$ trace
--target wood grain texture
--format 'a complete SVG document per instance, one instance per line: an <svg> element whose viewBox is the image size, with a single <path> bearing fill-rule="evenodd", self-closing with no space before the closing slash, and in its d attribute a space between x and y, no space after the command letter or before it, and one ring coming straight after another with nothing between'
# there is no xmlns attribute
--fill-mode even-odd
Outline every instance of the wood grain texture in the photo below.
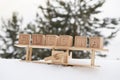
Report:
<svg viewBox="0 0 120 80"><path fill-rule="evenodd" d="M20 34L19 37L19 44L24 45L29 45L30 43L30 35L28 34Z"/></svg>
<svg viewBox="0 0 120 80"><path fill-rule="evenodd" d="M81 36L75 36L75 40L74 45L76 47L86 48L87 46L87 37Z"/></svg>
<svg viewBox="0 0 120 80"><path fill-rule="evenodd" d="M103 49L103 38L101 37L90 37L89 40L89 47L92 48Z"/></svg>
<svg viewBox="0 0 120 80"><path fill-rule="evenodd" d="M57 44L57 40L58 36L56 35L46 35L45 41L45 45L48 46L56 46Z"/></svg>
<svg viewBox="0 0 120 80"><path fill-rule="evenodd" d="M39 34L32 34L32 45L45 45L45 35Z"/></svg>
<svg viewBox="0 0 120 80"><path fill-rule="evenodd" d="M69 47L72 46L73 41L73 37L68 35L60 35L57 41L57 46L65 46Z"/></svg>

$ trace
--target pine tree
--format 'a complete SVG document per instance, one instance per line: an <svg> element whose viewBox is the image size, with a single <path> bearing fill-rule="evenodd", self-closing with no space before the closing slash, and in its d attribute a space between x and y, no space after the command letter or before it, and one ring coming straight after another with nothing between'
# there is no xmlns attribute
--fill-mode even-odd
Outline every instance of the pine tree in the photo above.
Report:
<svg viewBox="0 0 120 80"><path fill-rule="evenodd" d="M11 19L4 21L6 20L2 20L2 30L0 35L0 39L2 43L0 46L1 46L1 49L0 49L2 52L1 57L8 58L19 58L23 55L18 53L25 53L25 51L20 49L21 48L18 48L14 46L18 41L18 36L22 31L21 32L21 27L22 19L18 19L17 14L18 13L14 12Z"/></svg>
<svg viewBox="0 0 120 80"><path fill-rule="evenodd" d="M119 31L116 25L118 25L118 19L112 18L107 18L99 19L96 15L100 13L99 8L106 2L103 0L69 0L48 0L46 4L46 7L40 6L39 7L40 13L39 11L36 15L37 19L36 18L37 28L38 29L37 33L49 34L66 35L72 35L74 38L77 35L81 36L85 36L89 37L94 36L100 36L104 37L104 44L107 45L109 41L109 39L111 39L115 37L117 32ZM82 54L84 53L78 54L77 52L73 52L78 56L81 56L81 58L88 57L89 57L89 53L87 54ZM103 30L110 31L108 30L112 30L112 32L108 35L102 34Z"/></svg>

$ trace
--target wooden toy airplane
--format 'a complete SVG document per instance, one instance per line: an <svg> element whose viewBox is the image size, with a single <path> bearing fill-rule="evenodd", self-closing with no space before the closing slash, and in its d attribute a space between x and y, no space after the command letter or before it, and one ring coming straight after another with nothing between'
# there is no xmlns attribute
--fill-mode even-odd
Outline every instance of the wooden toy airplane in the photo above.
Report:
<svg viewBox="0 0 120 80"><path fill-rule="evenodd" d="M90 51L91 53L91 64L86 66L96 66L95 63L95 52L98 51L108 51L108 49L103 49L103 38L101 37L90 37L89 40L89 47L87 47L88 43L87 45L87 37L81 36L75 36L74 46L72 46L73 41L73 37L68 35L61 35L59 36L55 35L51 35L35 34L30 35L28 34L20 34L19 37L19 43L16 45L14 46L21 47L25 47L26 49L26 61L29 61L34 62L36 61L32 61L32 49L37 48L44 48L51 49L52 51L52 55L48 57L47 56L44 60L44 62L40 62L40 63L55 64L67 65L76 66L83 66L85 65L71 64L67 61L70 59L69 52L71 50L83 50ZM60 51L57 50L59 49ZM47 62L50 61L52 62ZM30 41L31 40L33 41Z"/></svg>

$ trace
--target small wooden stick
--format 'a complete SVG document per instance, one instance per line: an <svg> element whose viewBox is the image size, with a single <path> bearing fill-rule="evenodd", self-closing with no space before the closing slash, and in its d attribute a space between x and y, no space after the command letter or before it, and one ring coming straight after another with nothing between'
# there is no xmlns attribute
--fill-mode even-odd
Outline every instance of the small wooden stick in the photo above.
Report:
<svg viewBox="0 0 120 80"><path fill-rule="evenodd" d="M72 59L72 52L70 52L69 60L70 59Z"/></svg>
<svg viewBox="0 0 120 80"><path fill-rule="evenodd" d="M27 46L26 49L26 61L29 61L29 46Z"/></svg>
<svg viewBox="0 0 120 80"><path fill-rule="evenodd" d="M32 47L30 47L29 50L29 61L33 60L32 59Z"/></svg>
<svg viewBox="0 0 120 80"><path fill-rule="evenodd" d="M95 64L95 51L96 50L92 49L91 58L91 66L94 66Z"/></svg>

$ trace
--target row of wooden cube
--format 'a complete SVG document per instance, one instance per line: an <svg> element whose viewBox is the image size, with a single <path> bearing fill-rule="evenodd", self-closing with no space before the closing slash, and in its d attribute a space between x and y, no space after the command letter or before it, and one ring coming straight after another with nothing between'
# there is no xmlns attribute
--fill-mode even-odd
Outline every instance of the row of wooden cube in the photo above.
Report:
<svg viewBox="0 0 120 80"><path fill-rule="evenodd" d="M31 45L41 45L54 46L72 46L72 43L73 39L72 41L72 36L66 35L62 35L58 36L56 35L48 35L36 34L32 34L32 36L28 34L20 34L19 37L19 44L27 45L31 43L33 44ZM31 39L33 40L30 40ZM31 41L33 42L30 42Z"/></svg>
<svg viewBox="0 0 120 80"><path fill-rule="evenodd" d="M20 34L19 37L19 44L28 45L32 43L32 45L40 45L45 46L43 45L48 46L64 46L71 47L73 42L73 37L68 35L59 35L61 36L53 35L49 35L35 34L30 35L28 34ZM103 48L103 38L101 37L90 37L88 42L87 37L79 36L75 36L74 47L80 47L85 48L89 45L89 47L92 48ZM89 44L87 43L89 42Z"/></svg>
<svg viewBox="0 0 120 80"><path fill-rule="evenodd" d="M75 36L75 40L74 45L76 47L80 47L85 48L89 46L91 48L98 48L102 49L103 47L103 38L101 37L90 37L88 41L87 37L81 36Z"/></svg>

